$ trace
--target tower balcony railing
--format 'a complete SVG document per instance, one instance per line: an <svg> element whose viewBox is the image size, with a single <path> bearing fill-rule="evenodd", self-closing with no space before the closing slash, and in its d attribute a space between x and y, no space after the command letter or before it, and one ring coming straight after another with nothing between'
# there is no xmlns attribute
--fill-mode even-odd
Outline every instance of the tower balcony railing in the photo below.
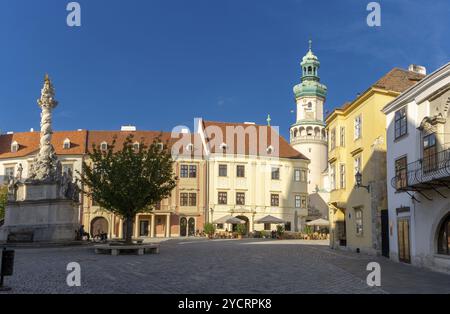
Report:
<svg viewBox="0 0 450 314"><path fill-rule="evenodd" d="M391 185L398 191L409 191L434 190L438 187L442 187L442 186L450 188L450 149L446 149L429 155L407 165L406 169L402 170L397 170L396 176L391 179Z"/></svg>
<svg viewBox="0 0 450 314"><path fill-rule="evenodd" d="M295 142L310 141L321 141L325 142L327 141L326 137L325 137L321 135L307 135L303 136L295 136L297 137L292 136L291 138L291 142Z"/></svg>

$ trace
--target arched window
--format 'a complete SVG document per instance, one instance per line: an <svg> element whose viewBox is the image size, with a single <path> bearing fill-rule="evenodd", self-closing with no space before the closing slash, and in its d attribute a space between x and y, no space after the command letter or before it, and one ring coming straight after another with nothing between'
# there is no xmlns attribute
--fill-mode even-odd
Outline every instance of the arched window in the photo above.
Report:
<svg viewBox="0 0 450 314"><path fill-rule="evenodd" d="M140 143L139 142L135 142L133 145L133 147L134 151L138 152L140 148Z"/></svg>
<svg viewBox="0 0 450 314"><path fill-rule="evenodd" d="M16 152L19 150L19 145L17 141L14 141L11 145L11 152L15 153Z"/></svg>
<svg viewBox="0 0 450 314"><path fill-rule="evenodd" d="M438 239L438 253L441 254L450 255L450 212L443 221L439 230Z"/></svg>
<svg viewBox="0 0 450 314"><path fill-rule="evenodd" d="M312 68L310 65L308 68L308 74L312 74Z"/></svg>
<svg viewBox="0 0 450 314"><path fill-rule="evenodd" d="M187 236L187 219L184 217L183 216L180 220L180 236L183 237Z"/></svg>

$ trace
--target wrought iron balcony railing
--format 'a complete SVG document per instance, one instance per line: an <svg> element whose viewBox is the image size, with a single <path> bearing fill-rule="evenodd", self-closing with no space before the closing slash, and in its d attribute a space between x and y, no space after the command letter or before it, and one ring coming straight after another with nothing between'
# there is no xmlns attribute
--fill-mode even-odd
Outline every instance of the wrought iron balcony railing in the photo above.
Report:
<svg viewBox="0 0 450 314"><path fill-rule="evenodd" d="M441 186L450 187L450 149L446 149L437 153L429 155L407 165L406 169L402 170L397 170L397 175L391 179L391 185L398 191L417 191L431 189Z"/></svg>

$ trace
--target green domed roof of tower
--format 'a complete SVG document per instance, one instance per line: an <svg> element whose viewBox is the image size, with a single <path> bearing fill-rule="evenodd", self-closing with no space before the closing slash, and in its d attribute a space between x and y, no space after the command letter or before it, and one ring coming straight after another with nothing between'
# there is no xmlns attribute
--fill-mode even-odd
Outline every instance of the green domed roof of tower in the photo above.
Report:
<svg viewBox="0 0 450 314"><path fill-rule="evenodd" d="M318 57L313 53L312 48L312 42L310 39L309 44L309 49L306 55L302 59L301 65L302 69L302 82L294 87L294 92L296 97L309 96L320 96L326 99L327 91L327 87L323 84L320 83L320 78L318 74L318 71L320 67L320 63Z"/></svg>

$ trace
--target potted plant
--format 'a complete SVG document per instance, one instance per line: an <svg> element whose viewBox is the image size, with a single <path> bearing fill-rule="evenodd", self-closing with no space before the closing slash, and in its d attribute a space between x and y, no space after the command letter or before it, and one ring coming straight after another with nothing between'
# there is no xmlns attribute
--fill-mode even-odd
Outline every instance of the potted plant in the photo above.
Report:
<svg viewBox="0 0 450 314"><path fill-rule="evenodd" d="M209 237L207 238L212 239L214 235L215 231L215 229L214 225L210 223L206 223L204 226L204 233Z"/></svg>
<svg viewBox="0 0 450 314"><path fill-rule="evenodd" d="M278 239L282 239L283 235L285 231L284 226L282 225L277 225L277 235Z"/></svg>
<svg viewBox="0 0 450 314"><path fill-rule="evenodd" d="M243 224L239 224L238 226L237 224L236 230L238 237L238 239L242 239L243 235L246 234L246 226Z"/></svg>

